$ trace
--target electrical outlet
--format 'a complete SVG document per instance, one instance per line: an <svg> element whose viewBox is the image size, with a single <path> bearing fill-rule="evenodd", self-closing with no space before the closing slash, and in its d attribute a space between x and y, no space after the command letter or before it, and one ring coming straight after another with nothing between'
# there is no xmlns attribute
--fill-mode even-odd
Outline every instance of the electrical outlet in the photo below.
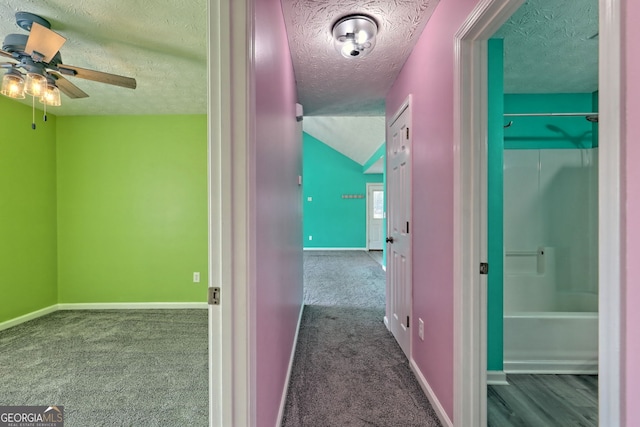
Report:
<svg viewBox="0 0 640 427"><path fill-rule="evenodd" d="M313 240L313 236L311 235L309 235L308 240L311 240L309 241Z"/></svg>
<svg viewBox="0 0 640 427"><path fill-rule="evenodd" d="M419 332L419 338L424 341L424 322L420 317L419 319L419 329L418 334Z"/></svg>
<svg viewBox="0 0 640 427"><path fill-rule="evenodd" d="M200 273L198 272L194 272L193 275L193 282L195 283L199 283L200 281Z"/></svg>

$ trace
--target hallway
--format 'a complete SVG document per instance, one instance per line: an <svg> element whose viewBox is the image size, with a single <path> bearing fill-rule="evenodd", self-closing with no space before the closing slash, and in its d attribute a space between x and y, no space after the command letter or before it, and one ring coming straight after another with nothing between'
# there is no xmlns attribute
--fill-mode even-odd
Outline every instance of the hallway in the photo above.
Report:
<svg viewBox="0 0 640 427"><path fill-rule="evenodd" d="M400 348L384 325L385 275L379 264L365 252L306 251L304 257L305 305L288 393L283 426L440 426L438 419L410 369L409 365Z"/></svg>

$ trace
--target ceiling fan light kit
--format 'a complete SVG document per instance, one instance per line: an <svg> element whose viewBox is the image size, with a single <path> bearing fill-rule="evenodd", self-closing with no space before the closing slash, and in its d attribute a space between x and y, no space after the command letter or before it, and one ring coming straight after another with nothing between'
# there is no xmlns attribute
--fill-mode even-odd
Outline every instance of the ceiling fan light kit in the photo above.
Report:
<svg viewBox="0 0 640 427"><path fill-rule="evenodd" d="M46 121L46 106L61 106L60 91L72 99L89 97L86 93L64 77L69 76L132 89L137 87L137 81L132 78L63 64L59 50L67 39L51 30L51 24L46 19L27 12L16 12L16 24L24 30L29 31L29 35L17 34L10 34L5 37L0 52L0 57L4 57L15 62L8 62L0 63L0 68L9 68L2 80L0 94L16 99L24 99L26 94L31 95L35 104L35 98L39 98L40 102L45 106L44 120ZM22 69L26 72L26 76L18 70ZM35 122L31 127L35 130Z"/></svg>
<svg viewBox="0 0 640 427"><path fill-rule="evenodd" d="M42 96L47 86L47 78L43 75L36 72L29 72L26 76L24 88L25 93L34 97L38 97Z"/></svg>
<svg viewBox="0 0 640 427"><path fill-rule="evenodd" d="M25 99L24 88L24 78L19 71L14 69L9 69L3 77L2 82L0 93L8 97L16 99Z"/></svg>
<svg viewBox="0 0 640 427"><path fill-rule="evenodd" d="M366 15L349 15L338 20L334 25L332 29L334 48L346 58L360 58L368 55L375 46L378 29L376 21L372 18Z"/></svg>
<svg viewBox="0 0 640 427"><path fill-rule="evenodd" d="M61 106L60 90L52 83L48 83L44 92L40 98L40 102L48 106Z"/></svg>

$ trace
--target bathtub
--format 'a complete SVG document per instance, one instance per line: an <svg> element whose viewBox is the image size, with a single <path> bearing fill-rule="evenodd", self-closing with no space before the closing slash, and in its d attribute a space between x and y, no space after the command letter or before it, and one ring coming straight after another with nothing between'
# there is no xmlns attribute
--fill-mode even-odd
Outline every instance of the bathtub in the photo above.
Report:
<svg viewBox="0 0 640 427"><path fill-rule="evenodd" d="M504 372L509 373L586 374L598 374L598 313L592 312L514 312L504 314Z"/></svg>

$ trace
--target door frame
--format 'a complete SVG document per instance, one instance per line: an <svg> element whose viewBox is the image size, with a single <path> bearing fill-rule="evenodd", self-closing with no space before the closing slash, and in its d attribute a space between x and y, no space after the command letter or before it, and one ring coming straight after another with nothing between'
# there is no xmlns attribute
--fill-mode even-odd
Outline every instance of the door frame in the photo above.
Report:
<svg viewBox="0 0 640 427"><path fill-rule="evenodd" d="M254 71L254 0L207 0L208 20L208 143L209 168L209 287L220 287L220 305L209 305L209 423L210 427L235 425L252 426L256 424L255 331L255 309L253 302L256 265L255 248L255 191L253 183L255 159L253 150L255 110Z"/></svg>
<svg viewBox="0 0 640 427"><path fill-rule="evenodd" d="M383 183L366 183L366 194L365 198L366 202L366 250L369 251L370 249L369 238L371 213L370 196L370 187L379 187L384 193L384 187ZM384 238L387 236L382 236L383 241L382 243L384 246ZM382 221L386 221L386 217L383 216Z"/></svg>
<svg viewBox="0 0 640 427"><path fill-rule="evenodd" d="M483 249L482 243L486 236L486 223L482 224L482 200L486 194L486 180L481 186L482 169L486 170L487 118L487 41L521 4L524 0L483 0L474 9L455 35L454 54L455 60L454 83L454 418L456 426L486 426L486 290L478 270ZM621 0L599 0L599 81L600 141L607 141L599 150L599 372L599 425L621 425L622 400L621 331L621 206L621 137L622 119L620 109L622 96L621 83L621 39L622 25Z"/></svg>

